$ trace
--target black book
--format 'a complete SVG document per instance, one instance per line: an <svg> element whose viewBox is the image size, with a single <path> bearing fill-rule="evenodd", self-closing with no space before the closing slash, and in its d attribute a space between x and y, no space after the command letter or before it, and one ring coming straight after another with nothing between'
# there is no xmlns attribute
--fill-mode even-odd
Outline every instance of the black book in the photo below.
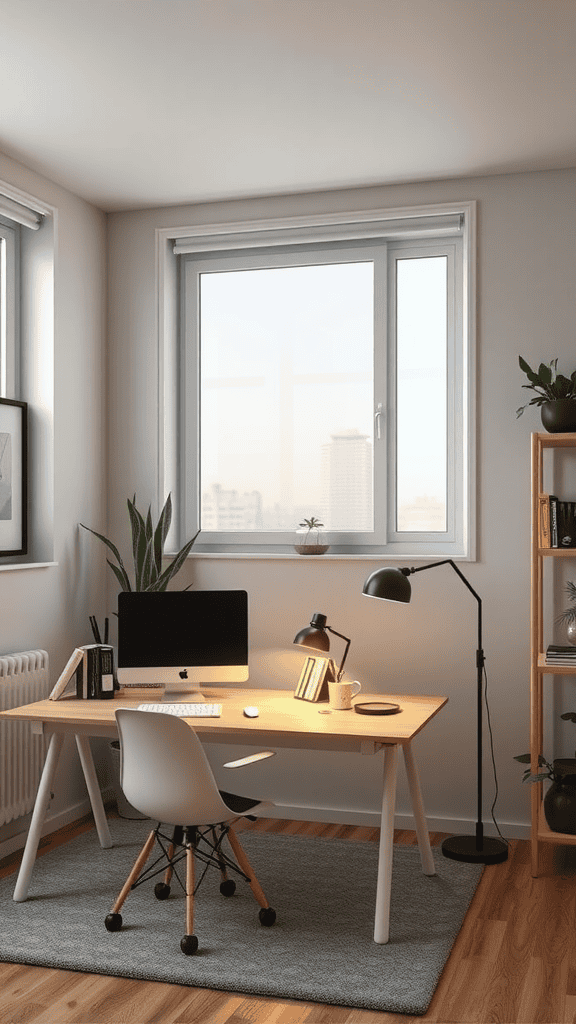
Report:
<svg viewBox="0 0 576 1024"><path fill-rule="evenodd" d="M572 501L559 501L558 506L558 547L567 548L576 547L576 527L575 510L576 504Z"/></svg>
<svg viewBox="0 0 576 1024"><path fill-rule="evenodd" d="M113 649L110 645L94 644L83 646L83 658L77 670L76 681L76 696L81 699L112 699L114 695L114 676Z"/></svg>
<svg viewBox="0 0 576 1024"><path fill-rule="evenodd" d="M554 495L550 495L550 520L551 542L551 547L556 548L558 547L558 498Z"/></svg>

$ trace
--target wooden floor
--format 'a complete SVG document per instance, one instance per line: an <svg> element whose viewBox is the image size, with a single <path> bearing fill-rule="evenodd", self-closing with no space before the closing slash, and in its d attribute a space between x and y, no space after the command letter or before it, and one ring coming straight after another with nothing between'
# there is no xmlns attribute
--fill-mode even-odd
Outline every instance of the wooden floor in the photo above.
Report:
<svg viewBox="0 0 576 1024"><path fill-rule="evenodd" d="M418 1021L440 1024L576 1024L576 849L551 846L544 851L542 876L531 879L529 845L526 841L512 841L508 862L486 868L426 1016L415 1017L293 1001L247 996L167 984L0 963L0 1024L403 1024ZM377 842L378 829L270 820L262 820L242 827L263 831ZM87 819L42 841L40 855L94 827ZM0 878L16 870L20 854L0 863ZM395 832L396 843L415 844L413 832ZM444 836L433 833L432 842L437 845Z"/></svg>

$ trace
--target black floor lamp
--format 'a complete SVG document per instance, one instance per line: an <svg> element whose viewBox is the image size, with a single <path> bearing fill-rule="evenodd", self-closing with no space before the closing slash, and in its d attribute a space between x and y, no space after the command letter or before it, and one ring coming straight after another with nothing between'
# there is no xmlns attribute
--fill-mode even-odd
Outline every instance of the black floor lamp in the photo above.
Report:
<svg viewBox="0 0 576 1024"><path fill-rule="evenodd" d="M478 602L478 641L476 655L477 683L477 782L478 810L475 836L453 835L442 842L442 849L444 856L455 860L488 864L504 862L508 856L508 847L504 840L497 838L484 836L482 817L482 679L484 664L484 654L482 646L482 601L467 579L450 558L415 568L382 568L371 574L364 584L363 592L366 596L408 604L411 598L411 585L407 577L414 573L447 564L451 566Z"/></svg>

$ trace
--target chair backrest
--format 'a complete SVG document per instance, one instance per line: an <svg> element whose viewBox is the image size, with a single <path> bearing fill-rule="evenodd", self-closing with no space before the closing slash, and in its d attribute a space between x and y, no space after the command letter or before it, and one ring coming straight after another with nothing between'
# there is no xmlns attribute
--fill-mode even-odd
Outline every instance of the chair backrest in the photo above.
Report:
<svg viewBox="0 0 576 1024"><path fill-rule="evenodd" d="M229 820L235 816L223 802L206 755L197 735L186 721L166 713L147 712L134 709L118 709L115 714L119 732L121 751L121 771L120 784L127 799L137 810L162 823L176 825L209 825Z"/></svg>

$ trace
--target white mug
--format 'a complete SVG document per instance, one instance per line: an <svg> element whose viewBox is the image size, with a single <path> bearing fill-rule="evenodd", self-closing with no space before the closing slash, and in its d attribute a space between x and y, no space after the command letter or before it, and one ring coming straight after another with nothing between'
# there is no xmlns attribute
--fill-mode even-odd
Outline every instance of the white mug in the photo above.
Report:
<svg viewBox="0 0 576 1024"><path fill-rule="evenodd" d="M357 681L351 682L328 682L329 692L329 705L332 710L350 710L352 707L352 698L358 694L361 688L361 684Z"/></svg>

